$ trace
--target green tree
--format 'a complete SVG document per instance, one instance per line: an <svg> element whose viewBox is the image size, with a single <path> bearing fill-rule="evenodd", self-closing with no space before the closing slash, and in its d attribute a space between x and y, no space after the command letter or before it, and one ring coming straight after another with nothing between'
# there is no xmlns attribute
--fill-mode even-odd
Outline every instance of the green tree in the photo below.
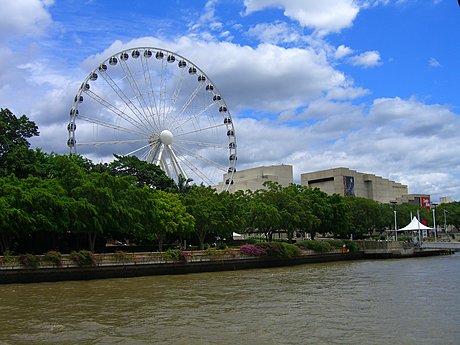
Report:
<svg viewBox="0 0 460 345"><path fill-rule="evenodd" d="M167 176L163 170L157 165L141 160L135 156L124 156L114 155L116 160L109 164L108 167L110 173L115 176L131 176L136 178L138 186L142 187L145 185L151 188L162 190L176 190L176 186L173 180Z"/></svg>
<svg viewBox="0 0 460 345"><path fill-rule="evenodd" d="M136 206L138 207L140 215L140 221L139 225L136 229L136 236L138 239L152 241L157 239L159 246L159 251L163 251L163 244L167 236L174 235L172 236L180 237L192 232L194 228L194 219L191 215L187 213L186 208L182 203L179 195L157 190L153 190L145 186L134 192Z"/></svg>
<svg viewBox="0 0 460 345"><path fill-rule="evenodd" d="M268 241L272 241L273 235L280 227L282 216L278 208L273 202L273 191L271 192L267 190L258 190L250 194L250 201L248 207L248 225L251 232L263 233L267 240Z"/></svg>
<svg viewBox="0 0 460 345"><path fill-rule="evenodd" d="M38 128L34 122L29 120L24 114L18 118L8 109L0 108L0 163L7 154L20 147L24 147L29 148L30 145L27 139L39 135Z"/></svg>
<svg viewBox="0 0 460 345"><path fill-rule="evenodd" d="M195 221L195 233L197 236L201 249L204 249L204 243L208 236L214 235L218 234L224 230L226 219L225 205L222 204L215 189L208 187L193 185L188 194L182 194L182 199L186 207L188 213L194 217Z"/></svg>
<svg viewBox="0 0 460 345"><path fill-rule="evenodd" d="M24 115L18 118L8 109L0 109L0 176L6 176L12 173L21 178L26 177L34 172L35 151L29 149L30 145L28 139L39 134L37 126Z"/></svg>
<svg viewBox="0 0 460 345"><path fill-rule="evenodd" d="M344 200L348 207L350 223L347 233L355 238L361 238L367 234L371 234L375 231L380 231L387 227L391 218L391 209L388 208L388 205L383 205L373 200L362 198L360 197L348 196L344 198Z"/></svg>

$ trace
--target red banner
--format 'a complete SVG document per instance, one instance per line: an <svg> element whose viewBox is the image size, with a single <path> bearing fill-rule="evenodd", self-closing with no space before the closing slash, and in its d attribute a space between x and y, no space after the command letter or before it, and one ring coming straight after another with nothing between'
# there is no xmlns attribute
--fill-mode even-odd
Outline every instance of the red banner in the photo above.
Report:
<svg viewBox="0 0 460 345"><path fill-rule="evenodd" d="M421 197L421 206L428 210L430 210L430 197Z"/></svg>

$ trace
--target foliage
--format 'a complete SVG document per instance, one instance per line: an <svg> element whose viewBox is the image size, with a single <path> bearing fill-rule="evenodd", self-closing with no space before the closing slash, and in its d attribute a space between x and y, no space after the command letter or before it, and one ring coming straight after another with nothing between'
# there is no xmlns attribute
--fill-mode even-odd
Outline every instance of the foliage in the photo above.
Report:
<svg viewBox="0 0 460 345"><path fill-rule="evenodd" d="M33 162L34 151L29 150L30 145L28 141L29 138L39 135L38 128L34 122L29 120L24 114L18 118L8 109L0 108L0 176L6 176L12 173L18 173L24 170L27 172ZM28 174L21 174L25 178Z"/></svg>
<svg viewBox="0 0 460 345"><path fill-rule="evenodd" d="M253 256L259 256L282 257L291 257L299 255L300 251L298 247L292 244L287 243L283 242L266 242L253 245L245 245L240 247L240 253L244 255Z"/></svg>
<svg viewBox="0 0 460 345"><path fill-rule="evenodd" d="M66 252L88 248L92 251L96 250L97 239L124 238L139 244L158 243L161 252L164 241L199 245L204 248L205 243L219 243L219 248L224 248L226 239L231 239L233 231L247 234L256 233L263 234L266 240L272 242L275 233L284 233L288 239L292 239L295 233L304 235L308 232L313 240L316 234L331 235L341 238L358 238L394 227L394 209L397 214L398 228L404 227L419 210L422 220L432 221L431 212L409 204L395 205L383 204L363 198L328 195L320 190L294 184L285 187L273 182L267 182L263 189L253 192L219 193L211 187L191 185L189 180L181 178L177 186L158 166L140 160L132 156L115 156L115 161L109 164L94 164L88 159L75 154L65 155L43 153L39 149L31 150L28 139L39 134L37 126L25 116L17 117L7 109L0 109L0 252L5 253L13 249L20 252L43 252L51 248ZM460 227L460 202L439 205L436 209L436 224ZM257 251L279 255L285 248L263 245ZM33 239L49 237L52 241L45 245ZM329 242L330 247L337 248L338 242ZM250 244L256 244L260 239L246 241ZM87 237L87 246L81 239Z"/></svg>
<svg viewBox="0 0 460 345"><path fill-rule="evenodd" d="M231 219L226 211L226 205L222 201L222 197L211 187L198 186L194 185L187 194L182 194L182 201L186 207L187 213L194 217L195 223L195 233L198 239L200 245L200 249L204 249L204 242L209 237L230 237L232 228L231 225Z"/></svg>
<svg viewBox="0 0 460 345"><path fill-rule="evenodd" d="M112 175L117 177L124 176L128 176L135 177L139 187L147 186L147 187L159 190L176 190L176 186L173 180L167 176L163 170L157 165L152 164L146 161L141 160L135 156L124 156L114 155L116 159L108 165L108 170Z"/></svg>
<svg viewBox="0 0 460 345"><path fill-rule="evenodd" d="M78 251L72 251L69 256L72 261L78 266L82 267L87 266L96 266L96 262L94 254L90 251L86 250L82 250Z"/></svg>
<svg viewBox="0 0 460 345"><path fill-rule="evenodd" d="M348 249L350 253L354 253L359 251L359 246L355 241L349 240L343 240L344 243Z"/></svg>
<svg viewBox="0 0 460 345"><path fill-rule="evenodd" d="M18 262L19 262L21 266L28 268L37 268L39 264L40 261L38 257L32 254L28 253L24 254L23 254L18 257Z"/></svg>
<svg viewBox="0 0 460 345"><path fill-rule="evenodd" d="M265 254L264 250L260 247L257 245L244 245L239 248L240 254L250 256L261 256Z"/></svg>
<svg viewBox="0 0 460 345"><path fill-rule="evenodd" d="M185 262L187 257L189 257L191 253L177 249L168 249L164 254L166 257L171 259L177 261Z"/></svg>
<svg viewBox="0 0 460 345"><path fill-rule="evenodd" d="M50 263L58 267L62 266L62 255L60 252L54 251L49 251L45 253L43 258L42 261Z"/></svg>
<svg viewBox="0 0 460 345"><path fill-rule="evenodd" d="M132 259L132 257L130 253L120 250L116 250L118 251L115 251L114 257L117 262L125 263L131 261Z"/></svg>
<svg viewBox="0 0 460 345"><path fill-rule="evenodd" d="M283 248L283 252L282 250L283 255L282 256L290 257L294 257L300 255L301 253L300 249L295 244L283 243L285 242L281 243L281 247Z"/></svg>
<svg viewBox="0 0 460 345"><path fill-rule="evenodd" d="M330 243L327 241L308 240L304 240L304 241L297 243L297 246L304 249L312 250L318 253L323 253L332 251L332 247Z"/></svg>
<svg viewBox="0 0 460 345"><path fill-rule="evenodd" d="M343 245L344 242L341 240L327 240L326 242L333 248L340 249Z"/></svg>

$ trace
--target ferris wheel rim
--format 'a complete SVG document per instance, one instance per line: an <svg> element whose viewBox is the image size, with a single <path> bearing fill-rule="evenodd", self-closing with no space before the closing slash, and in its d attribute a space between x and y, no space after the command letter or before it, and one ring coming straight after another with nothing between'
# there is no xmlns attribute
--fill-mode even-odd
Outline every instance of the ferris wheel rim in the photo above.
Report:
<svg viewBox="0 0 460 345"><path fill-rule="evenodd" d="M143 59L156 58L161 59L164 67L164 59L166 54L169 63L178 60L179 69L186 66L189 70L193 68L194 75L199 75L198 83L203 76L206 83L206 88L211 87L210 92L213 96L213 100L218 104L224 123L214 127L225 127L227 132L228 156L226 171L222 170L223 174L227 179L224 183L224 189L228 190L233 182L233 176L236 170L237 150L235 129L233 119L224 98L216 85L203 70L190 60L182 55L167 49L149 46L139 46L121 50L107 57L92 70L85 78L77 92L70 113L69 123L67 127L68 133L68 139L67 143L71 152L77 152L77 148L85 144L76 141L77 118L92 124L116 130L130 132L144 138L136 140L141 142L143 140L148 143L141 148L151 148L144 159L160 166L169 177L181 175L188 179L183 166L190 170L190 161L186 162L183 158L179 158L172 147L172 132L168 129L164 129L160 134L154 135L143 127L142 113L131 109L133 113L139 112L137 120L121 111L103 99L97 99L97 95L91 95L91 89L90 84L95 81L100 74L105 79L104 73L108 70L108 66L120 58L120 65L122 64L121 60L125 61L131 58L135 59L139 58ZM98 119L85 118L86 115L79 116L80 104L83 100L83 95L89 95L101 103L119 116L132 124L134 128L129 129L110 123L105 123ZM162 140L161 134L169 132L170 141L165 144ZM169 168L165 164L162 157L165 152L169 155ZM196 154L194 157L208 163L213 161ZM105 80L114 90L121 87L114 83ZM127 79L134 79L129 71L125 71ZM125 103L130 107L128 103L132 103L127 97ZM176 144L178 151L185 150ZM195 173L206 177L205 172ZM200 127L196 132L207 130ZM100 145L110 143L100 141ZM135 153L141 149L127 153L129 154ZM116 144L118 141L111 141L110 144ZM179 138L183 133L177 132ZM181 67L180 63L184 61L184 66ZM167 169L173 169L173 174ZM184 126L178 123L177 127ZM139 91L138 96L143 96ZM187 139L182 141L187 144ZM158 54L162 54L160 58L158 58ZM167 102L164 100L163 107ZM208 109L204 108L203 113Z"/></svg>

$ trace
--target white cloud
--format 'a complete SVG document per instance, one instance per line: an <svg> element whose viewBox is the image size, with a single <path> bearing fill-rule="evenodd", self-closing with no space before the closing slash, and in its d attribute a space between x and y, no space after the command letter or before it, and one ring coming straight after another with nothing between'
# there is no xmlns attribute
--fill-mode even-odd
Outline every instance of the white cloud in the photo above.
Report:
<svg viewBox="0 0 460 345"><path fill-rule="evenodd" d="M334 55L336 59L340 59L344 57L353 53L353 50L350 48L346 46L342 45L340 45L336 50Z"/></svg>
<svg viewBox="0 0 460 345"><path fill-rule="evenodd" d="M299 41L302 36L286 23L277 22L275 23L266 23L258 24L252 27L247 31L248 35L253 36L257 38L261 41L265 43L269 43L274 44L294 42Z"/></svg>
<svg viewBox="0 0 460 345"><path fill-rule="evenodd" d="M0 15L0 41L6 39L11 39L15 36L22 35L32 36L42 34L45 29L53 22L47 8L53 4L53 1L29 0L15 0L13 1L2 1Z"/></svg>
<svg viewBox="0 0 460 345"><path fill-rule="evenodd" d="M441 65L438 60L433 57L431 57L428 62L429 66L437 68L437 67L441 67Z"/></svg>
<svg viewBox="0 0 460 345"><path fill-rule="evenodd" d="M380 53L377 51L369 51L349 58L349 60L352 65L364 67L365 68L374 67L380 64L381 62Z"/></svg>
<svg viewBox="0 0 460 345"><path fill-rule="evenodd" d="M353 0L330 0L314 1L296 0L245 0L246 14L263 10L267 8L280 8L284 9L284 15L299 22L302 26L311 28L321 33L338 32L343 29L351 26L359 11L359 8Z"/></svg>
<svg viewBox="0 0 460 345"><path fill-rule="evenodd" d="M252 109L259 111L275 113L285 111L294 110L319 97L330 90L343 87L344 91L352 87L344 74L331 67L324 54L319 53L309 48L284 48L270 44L262 44L256 47L242 46L228 42L215 42L197 41L185 36L172 41L167 41L154 38L143 38L124 43L117 41L103 52L88 59L84 64L88 69L93 68L102 60L114 53L128 47L149 45L159 47L166 47L175 52L181 53L199 66L207 66L203 69L215 83L224 96L228 104L237 112L243 109Z"/></svg>

